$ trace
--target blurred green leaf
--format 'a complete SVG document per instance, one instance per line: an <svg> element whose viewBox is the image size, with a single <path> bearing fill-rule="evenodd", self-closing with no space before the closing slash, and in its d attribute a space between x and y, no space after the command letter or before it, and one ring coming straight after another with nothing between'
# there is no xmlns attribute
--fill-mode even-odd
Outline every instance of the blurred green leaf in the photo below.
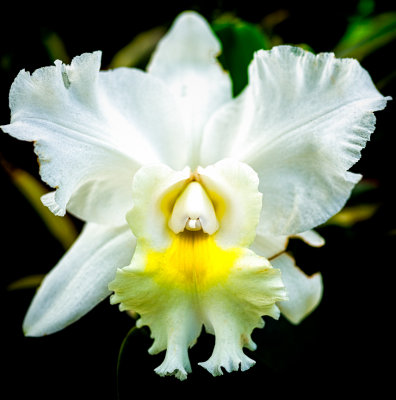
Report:
<svg viewBox="0 0 396 400"><path fill-rule="evenodd" d="M64 43L58 34L54 32L50 32L45 34L43 38L43 43L52 61L61 60L63 63L68 64L70 63L70 58L66 50Z"/></svg>
<svg viewBox="0 0 396 400"><path fill-rule="evenodd" d="M392 81L396 80L396 69L390 73L380 80L381 81L376 82L376 86L379 91L382 92L386 87L392 83Z"/></svg>
<svg viewBox="0 0 396 400"><path fill-rule="evenodd" d="M366 193L372 192L378 189L379 185L377 181L365 179L363 179L357 183L353 189L351 196L352 197L356 197Z"/></svg>
<svg viewBox="0 0 396 400"><path fill-rule="evenodd" d="M45 276L45 274L38 274L34 275L30 275L17 280L8 285L7 289L10 290L15 290L26 289L37 288L41 283Z"/></svg>
<svg viewBox="0 0 396 400"><path fill-rule="evenodd" d="M346 32L334 50L337 57L349 57L361 60L368 55L396 38L396 12L388 12L371 17L354 19L350 24Z"/></svg>
<svg viewBox="0 0 396 400"><path fill-rule="evenodd" d="M290 16L290 11L285 8L281 8L269 13L264 16L261 22L261 24L265 29L266 32L271 32L271 38L273 33L274 28L281 23L287 20Z"/></svg>
<svg viewBox="0 0 396 400"><path fill-rule="evenodd" d="M375 0L360 0L357 6L357 8L359 15L364 16L366 16L370 14L374 11L375 7Z"/></svg>
<svg viewBox="0 0 396 400"><path fill-rule="evenodd" d="M27 172L20 169L15 169L7 165L3 159L2 164L10 177L14 184L25 197L39 215L51 233L61 244L65 249L69 248L76 238L78 234L77 230L73 222L68 216L60 217L56 216L46 207L41 202L41 196L47 193L47 188L35 178Z"/></svg>
<svg viewBox="0 0 396 400"><path fill-rule="evenodd" d="M0 57L0 69L2 69L6 71L9 71L12 65L12 59L11 55L6 53L7 54L2 54Z"/></svg>
<svg viewBox="0 0 396 400"><path fill-rule="evenodd" d="M359 205L347 207L331 218L325 225L337 225L346 228L352 227L354 225L358 222L370 219L376 212L380 206L377 204L359 204Z"/></svg>
<svg viewBox="0 0 396 400"><path fill-rule="evenodd" d="M294 44L294 46L299 47L309 52L314 53L315 53L313 48L311 46L306 43L297 43L299 44Z"/></svg>
<svg viewBox="0 0 396 400"><path fill-rule="evenodd" d="M212 24L212 28L221 41L223 48L222 54L219 56L219 60L225 69L229 71L233 82L233 90L234 96L238 95L246 85L248 81L248 77L247 68L253 58L253 53L260 49L267 49L271 48L271 42L259 28L258 26L235 18L225 16Z"/></svg>
<svg viewBox="0 0 396 400"><path fill-rule="evenodd" d="M137 65L150 55L159 41L166 31L164 27L160 26L139 34L127 45L116 53L110 63L109 68L126 67L133 67Z"/></svg>

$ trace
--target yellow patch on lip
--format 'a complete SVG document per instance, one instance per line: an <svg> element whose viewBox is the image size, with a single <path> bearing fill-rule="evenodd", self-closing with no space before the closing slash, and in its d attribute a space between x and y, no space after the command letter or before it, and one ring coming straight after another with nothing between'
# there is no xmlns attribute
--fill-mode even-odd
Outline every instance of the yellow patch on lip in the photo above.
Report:
<svg viewBox="0 0 396 400"><path fill-rule="evenodd" d="M187 291L202 291L227 280L231 269L240 255L242 254L242 249L237 248L233 248L225 250L219 247L212 236L200 231L185 231L173 236L172 244L164 251L149 251L147 254L145 272L152 277L157 284Z"/></svg>

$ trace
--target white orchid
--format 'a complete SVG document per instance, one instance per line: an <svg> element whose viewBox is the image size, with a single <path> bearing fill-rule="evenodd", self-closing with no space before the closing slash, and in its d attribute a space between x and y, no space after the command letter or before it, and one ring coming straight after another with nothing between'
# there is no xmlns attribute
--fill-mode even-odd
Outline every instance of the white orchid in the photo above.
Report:
<svg viewBox="0 0 396 400"><path fill-rule="evenodd" d="M316 307L322 295L322 281L319 273L308 278L285 252L289 236L298 236L314 246L323 244L322 238L311 230L342 209L360 175L349 172L374 129L375 119L373 112L384 108L387 100L376 89L369 75L354 59L337 59L330 52L316 55L296 47L282 46L256 53L249 68L249 84L237 98L232 98L231 80L216 60L221 46L206 21L196 13L186 12L179 16L166 36L160 41L146 72L127 68L99 72L101 53L83 54L66 66L57 60L54 66L39 69L31 75L22 70L13 83L10 93L11 123L1 128L18 139L34 142L42 179L55 190L41 199L55 215L63 216L67 211L87 222L78 240L48 275L35 296L24 321L25 335L39 336L53 333L76 321L113 292L111 302L139 314L138 326L149 325L154 341L149 353L166 352L165 360L155 371L162 376L172 374L183 380L191 370L187 349L194 344L203 327L216 338L212 357L200 364L215 376L226 370L247 369L255 363L244 354L242 348L256 349L250 336L254 328L264 326L263 315L278 318L281 311L292 323L298 323Z"/></svg>

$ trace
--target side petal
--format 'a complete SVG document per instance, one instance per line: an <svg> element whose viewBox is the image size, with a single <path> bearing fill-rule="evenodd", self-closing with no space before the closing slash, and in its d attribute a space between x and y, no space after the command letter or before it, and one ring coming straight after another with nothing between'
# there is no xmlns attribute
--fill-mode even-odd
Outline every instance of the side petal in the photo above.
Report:
<svg viewBox="0 0 396 400"><path fill-rule="evenodd" d="M197 166L197 157L204 125L212 114L216 110L223 104L231 99L232 94L230 77L222 69L216 58L221 51L220 42L213 34L209 25L200 15L192 11L188 11L181 14L175 21L170 30L160 42L148 67L148 72L161 78L169 87L174 95L179 99L183 112L186 132L190 139L190 147L185 149L189 156L189 165L193 168Z"/></svg>
<svg viewBox="0 0 396 400"><path fill-rule="evenodd" d="M390 98L383 97L376 89L368 73L353 59L335 59L333 54L325 53L314 55L301 49L288 46L278 46L269 51L258 51L249 69L249 85L237 99L226 105L215 114L206 127L201 150L201 160L204 165L211 164L220 158L233 157L249 164L258 173L260 180L259 188L263 195L263 205L260 223L261 229L272 235L291 235L308 230L324 222L342 208L360 176L348 171L359 159L361 150L375 128L375 117L373 112L383 109Z"/></svg>
<svg viewBox="0 0 396 400"><path fill-rule="evenodd" d="M134 201L133 207L127 214L127 220L135 236L143 239L152 247L156 249L162 249L168 246L171 238L170 231L168 224L173 208L176 199L178 195L186 185L191 173L188 167L181 171L175 171L166 165L158 164L143 167L137 172L134 178L132 188L132 194Z"/></svg>
<svg viewBox="0 0 396 400"><path fill-rule="evenodd" d="M177 112L177 107L168 89L160 80L141 71L123 68L99 73L101 52L76 56L69 66L56 61L54 66L38 69L32 75L22 70L13 83L10 92L11 124L2 127L4 131L21 140L34 141L36 152L39 158L41 178L52 187L57 188L56 193L44 198L44 202L56 215L64 215L66 209L82 219L91 222L123 225L126 211L131 207L131 184L133 175L142 164L153 162L165 162L178 168L185 164L186 156L182 157L178 146L185 146L183 128Z"/></svg>
<svg viewBox="0 0 396 400"><path fill-rule="evenodd" d="M27 336L41 336L50 334L60 330L79 319L110 294L108 284L113 278L117 268L128 265L132 257L135 246L135 239L127 226L112 228L88 223L75 243L44 280L33 300L28 311L23 324L24 331Z"/></svg>
<svg viewBox="0 0 396 400"><path fill-rule="evenodd" d="M259 182L256 172L246 164L230 159L225 159L205 168L198 167L197 171L201 181L213 203L220 227L215 236L221 247L241 246L242 247L249 246L254 239L256 230L260 215L262 196L258 189Z"/></svg>
<svg viewBox="0 0 396 400"><path fill-rule="evenodd" d="M285 317L294 324L298 324L318 306L321 300L323 291L322 277L320 273L316 273L312 276L308 276L296 266L293 258L284 253L272 260L271 262L274 267L280 269L282 276L282 280L285 286L289 300L278 303L278 306Z"/></svg>

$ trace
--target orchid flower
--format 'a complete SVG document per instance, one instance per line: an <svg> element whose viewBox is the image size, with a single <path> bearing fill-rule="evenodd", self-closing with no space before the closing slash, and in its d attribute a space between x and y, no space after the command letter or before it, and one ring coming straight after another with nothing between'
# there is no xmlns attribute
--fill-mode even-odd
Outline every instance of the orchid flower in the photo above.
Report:
<svg viewBox="0 0 396 400"><path fill-rule="evenodd" d="M289 237L298 237L315 246L323 245L323 240L313 229L341 210L361 176L350 171L374 129L375 119L373 112L384 108L388 99L378 92L369 75L354 59L336 59L332 53L313 54L293 46L280 46L256 52L249 68L249 83L241 94L233 99L231 79L216 60L222 48L207 22L196 12L183 12L158 44L146 71L129 68L100 71L101 52L76 56L68 66L57 60L54 66L40 68L32 74L22 70L10 89L11 123L1 128L17 139L34 142L42 179L55 190L42 197L42 201L55 215L64 216L66 211L87 222L79 238L45 279L36 294L24 320L24 331L27 336L41 336L59 331L80 318L109 295L111 303L138 314L137 326L149 326L153 340L150 354L166 351L164 362L155 370L160 375L173 375L183 380L191 370L187 349L194 345L203 327L216 338L211 358L200 364L214 375L250 367L255 363L242 350L257 348L251 337L252 330L265 326L263 317L279 318L280 312L295 325L316 308L322 296L322 279L320 273L307 277L285 251Z"/></svg>

